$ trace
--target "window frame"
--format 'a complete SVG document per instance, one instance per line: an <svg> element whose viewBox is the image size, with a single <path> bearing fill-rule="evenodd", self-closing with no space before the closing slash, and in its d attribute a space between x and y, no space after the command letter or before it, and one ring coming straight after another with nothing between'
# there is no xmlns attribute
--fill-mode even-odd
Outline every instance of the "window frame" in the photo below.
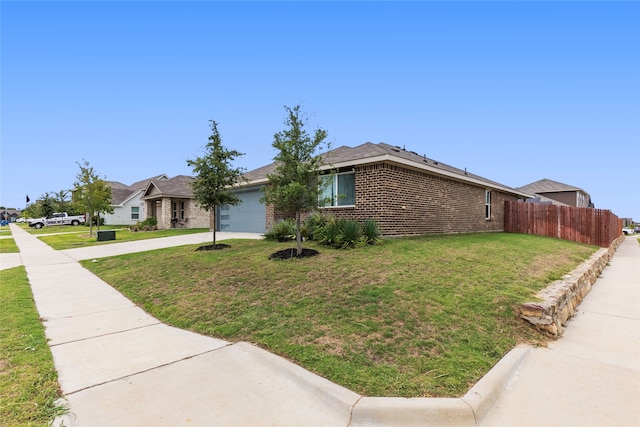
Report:
<svg viewBox="0 0 640 427"><path fill-rule="evenodd" d="M487 189L485 191L485 220L491 220L491 213L492 215L491 208L491 200L492 196L491 194L491 190Z"/></svg>
<svg viewBox="0 0 640 427"><path fill-rule="evenodd" d="M139 220L140 218L140 207L138 206L131 206L131 220Z"/></svg>
<svg viewBox="0 0 640 427"><path fill-rule="evenodd" d="M350 208L355 207L355 170L349 170L320 176L320 180L331 178L332 182L331 185L332 189L331 204L321 205L320 204L319 208L335 209L336 208ZM345 176L348 175L353 175L353 203L351 204L340 205L339 202L341 193L338 192L339 186L339 176ZM324 186L318 197L322 198L324 195Z"/></svg>

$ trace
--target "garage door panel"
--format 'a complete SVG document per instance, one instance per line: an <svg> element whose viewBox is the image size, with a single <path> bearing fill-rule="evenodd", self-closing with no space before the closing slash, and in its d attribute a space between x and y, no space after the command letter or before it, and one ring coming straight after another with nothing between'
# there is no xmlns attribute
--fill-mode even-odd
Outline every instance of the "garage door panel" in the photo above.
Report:
<svg viewBox="0 0 640 427"><path fill-rule="evenodd" d="M266 208L259 200L262 195L258 188L255 189L236 193L243 202L236 206L222 206L219 210L219 231L246 232L256 232L263 233L265 229Z"/></svg>

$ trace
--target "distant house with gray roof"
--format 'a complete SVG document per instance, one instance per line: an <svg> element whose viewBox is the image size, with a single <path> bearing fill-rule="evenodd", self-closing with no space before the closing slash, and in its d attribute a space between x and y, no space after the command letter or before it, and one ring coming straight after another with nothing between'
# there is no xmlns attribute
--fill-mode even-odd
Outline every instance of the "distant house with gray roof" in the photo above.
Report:
<svg viewBox="0 0 640 427"><path fill-rule="evenodd" d="M140 199L147 217L157 217L158 228L162 229L171 228L213 228L213 214L198 207L193 194L192 184L196 178L184 175L180 175L172 178L151 179L142 193Z"/></svg>
<svg viewBox="0 0 640 427"><path fill-rule="evenodd" d="M540 200L544 202L560 205L564 205L576 207L593 208L595 207L589 194L581 188L544 178L516 189L526 193L534 194ZM536 198L527 201L536 202Z"/></svg>
<svg viewBox="0 0 640 427"><path fill-rule="evenodd" d="M503 231L505 200L523 200L533 195L440 162L401 147L380 143L367 142L356 147L339 147L324 154L323 179L328 183L326 193L328 205L319 207L321 211L345 219L361 221L372 219L376 221L384 235L400 235L494 231ZM265 232L284 216L271 207L260 203L261 187L268 184L267 175L275 171L277 165L273 163L244 174L247 182L237 187L237 193L243 202L237 206L222 207L216 219L216 229L228 231Z"/></svg>
<svg viewBox="0 0 640 427"><path fill-rule="evenodd" d="M141 197L149 182L169 179L166 174L162 174L157 176L139 181L132 184L128 185L115 181L107 181L111 188L112 206L114 212L110 214L104 214L105 224L112 225L133 225L145 219L146 215L145 204L141 201Z"/></svg>

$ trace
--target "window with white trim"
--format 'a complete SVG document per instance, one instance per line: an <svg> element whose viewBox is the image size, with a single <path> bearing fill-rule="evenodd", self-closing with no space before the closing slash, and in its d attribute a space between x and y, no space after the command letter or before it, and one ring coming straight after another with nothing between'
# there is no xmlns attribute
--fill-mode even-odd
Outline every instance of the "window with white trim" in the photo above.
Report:
<svg viewBox="0 0 640 427"><path fill-rule="evenodd" d="M320 181L321 188L320 197L320 207L355 206L355 172L349 171L351 172L339 173L325 176L321 176Z"/></svg>
<svg viewBox="0 0 640 427"><path fill-rule="evenodd" d="M131 219L134 220L138 220L139 218L139 209L141 209L137 206L132 206L131 209Z"/></svg>
<svg viewBox="0 0 640 427"><path fill-rule="evenodd" d="M489 190L485 190L485 219L489 220L490 218L491 220L491 191Z"/></svg>

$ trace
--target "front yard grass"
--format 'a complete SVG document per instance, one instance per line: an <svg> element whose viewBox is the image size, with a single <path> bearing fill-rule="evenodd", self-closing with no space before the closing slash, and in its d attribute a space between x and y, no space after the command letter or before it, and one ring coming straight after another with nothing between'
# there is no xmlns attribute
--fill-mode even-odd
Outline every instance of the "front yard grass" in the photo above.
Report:
<svg viewBox="0 0 640 427"><path fill-rule="evenodd" d="M305 247L316 249L320 254L310 258L274 261L268 255L293 244L261 241L226 241L232 248L216 251L196 251L193 245L107 258L83 264L161 321L182 328L233 342L248 341L291 360L328 379L365 396L432 397L460 397L517 343L545 344L545 337L516 317L516 306L531 299L535 293L570 271L596 251L596 247L537 236L501 233L386 239L378 246L364 246L351 250L336 250L305 241Z"/></svg>
<svg viewBox="0 0 640 427"><path fill-rule="evenodd" d="M90 236L88 227L82 226L75 227L65 226L64 228L74 232L77 228L82 227L82 231L75 233L68 233L62 232L54 234L37 237L54 249L59 250L105 244L119 243L123 242L181 235L207 232L210 230L202 228L186 229L186 228L131 232L126 228L119 229L106 226L101 226L101 231L116 229L116 240L106 241L97 241L96 228L94 227L94 234ZM46 227L40 230L50 230L55 227Z"/></svg>
<svg viewBox="0 0 640 427"><path fill-rule="evenodd" d="M55 401L61 395L51 353L34 303L24 267L0 270L0 300L2 304L0 315L0 424L4 426L45 426L54 416L64 412L64 408L56 406Z"/></svg>
<svg viewBox="0 0 640 427"><path fill-rule="evenodd" d="M15 253L19 252L19 249L15 243L14 239L12 238L0 238L0 253Z"/></svg>

